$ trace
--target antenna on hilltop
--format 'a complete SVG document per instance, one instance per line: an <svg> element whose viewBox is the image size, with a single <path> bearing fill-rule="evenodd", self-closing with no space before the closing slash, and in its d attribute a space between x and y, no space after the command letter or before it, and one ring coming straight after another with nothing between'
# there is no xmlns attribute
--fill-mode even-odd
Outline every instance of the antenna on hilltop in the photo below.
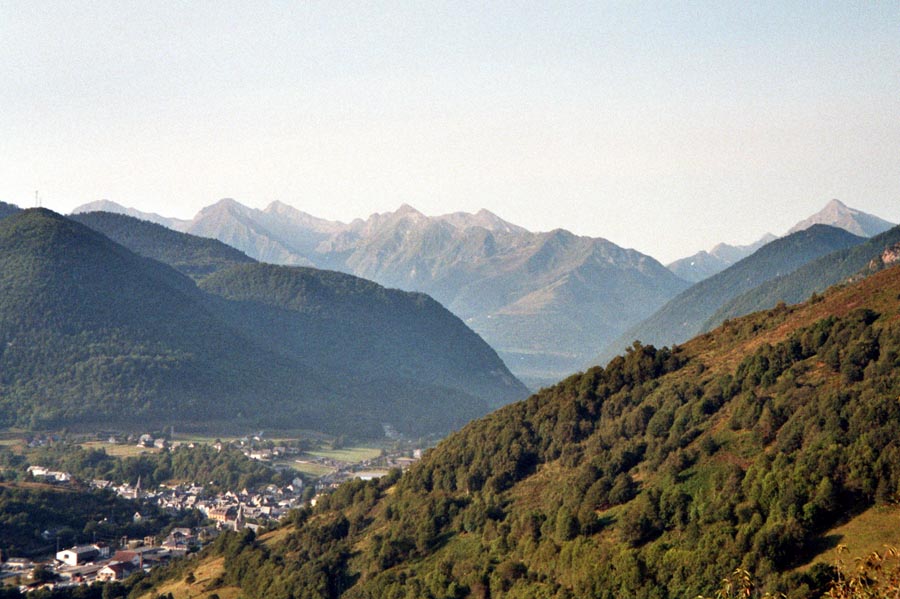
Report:
<svg viewBox="0 0 900 599"><path fill-rule="evenodd" d="M40 209L41 205L41 200L39 195L39 191L35 190L35 207Z"/></svg>

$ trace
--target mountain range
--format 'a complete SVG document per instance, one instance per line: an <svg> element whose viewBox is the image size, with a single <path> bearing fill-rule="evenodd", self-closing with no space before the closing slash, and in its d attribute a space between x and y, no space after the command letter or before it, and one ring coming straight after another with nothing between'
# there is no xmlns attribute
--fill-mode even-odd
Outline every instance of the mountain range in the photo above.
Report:
<svg viewBox="0 0 900 599"><path fill-rule="evenodd" d="M547 384L597 359L607 359L626 348L634 338L665 344L680 342L716 323L706 323L727 303L772 278L785 276L805 263L860 239L838 234L793 237L816 224L826 224L845 231L871 235L889 228L891 223L832 200L822 210L791 228L789 243L768 234L747 247L720 244L711 250L674 262L667 269L652 258L599 238L580 237L563 230L532 233L487 211L429 217L405 204L399 210L345 223L323 220L276 201L261 211L227 199L202 209L192 220L179 220L143 213L107 201L78 207L75 212L88 212L100 208L151 220L195 235L217 239L259 260L279 264L314 266L355 274L389 287L428 293L465 321L495 349L511 370L534 388ZM741 263L762 250L763 254L747 263ZM738 306L730 314L744 314Z"/></svg>
<svg viewBox="0 0 900 599"><path fill-rule="evenodd" d="M695 284L668 302L650 317L629 329L597 359L596 363L601 363L624 350L635 340L659 346L681 343L708 329L708 320L725 304L736 297L772 279L792 272L810 261L835 251L862 243L864 239L837 227L817 224L767 244L749 256L711 277Z"/></svg>
<svg viewBox="0 0 900 599"><path fill-rule="evenodd" d="M485 210L475 214L455 213L429 218L406 204L393 213L376 214L350 223L326 222L276 201L263 210L251 209L232 200L223 200L200 211L192 221L171 222L167 225L188 233L218 239L259 260L269 263L312 266L351 273L390 287L427 293L451 310L492 345L514 373L533 386L550 383L577 369L625 330L626 326L644 318L688 285L651 257L598 238L580 237L563 230L534 234ZM131 210L102 202L78 207L76 213L101 209L127 212Z"/></svg>
<svg viewBox="0 0 900 599"><path fill-rule="evenodd" d="M666 266L682 279L695 283L712 276L750 255L763 246L778 238L768 233L752 244L743 246L736 246L720 243L708 252L702 251L689 257L676 260ZM860 237L872 237L893 227L894 224L878 217L847 206L839 200L835 199L827 203L823 209L791 227L785 235L789 235L806 229L816 224L824 224L840 228Z"/></svg>
<svg viewBox="0 0 900 599"><path fill-rule="evenodd" d="M709 330L725 320L774 306L777 302L798 303L808 298L813 294L822 292L830 286L866 276L883 268L895 264L900 256L898 249L900 242L900 227L894 227L859 244L825 255L802 266L790 273L776 277L734 298L722 305L704 325L702 330Z"/></svg>
<svg viewBox="0 0 900 599"><path fill-rule="evenodd" d="M765 245L778 238L768 233L752 244L740 246L719 243L708 251L701 251L691 256L677 260L667 265L670 270L681 278L692 283L697 283L714 275L753 253Z"/></svg>
<svg viewBox="0 0 900 599"><path fill-rule="evenodd" d="M120 215L81 215L79 219L133 247L140 255L83 224L42 209L16 212L0 221L0 397L2 426L49 427L144 426L177 422L183 427L230 428L251 425L302 428L360 437L381 437L384 423L410 435L446 431L526 394L526 389L508 371L494 351L456 317L426 295L392 290L344 273L261 264L219 242L174 232L155 224Z"/></svg>

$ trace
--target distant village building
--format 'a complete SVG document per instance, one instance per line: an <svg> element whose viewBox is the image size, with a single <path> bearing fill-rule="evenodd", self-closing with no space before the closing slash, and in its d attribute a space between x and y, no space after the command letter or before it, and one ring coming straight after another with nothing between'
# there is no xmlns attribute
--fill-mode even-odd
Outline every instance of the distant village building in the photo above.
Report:
<svg viewBox="0 0 900 599"><path fill-rule="evenodd" d="M272 450L268 449L260 449L249 452L249 458L259 461L267 461L272 459L273 454Z"/></svg>
<svg viewBox="0 0 900 599"><path fill-rule="evenodd" d="M122 580L126 578L132 573L138 569L133 563L127 561L125 562L113 562L102 567L98 572L96 578L97 581L105 582Z"/></svg>
<svg viewBox="0 0 900 599"><path fill-rule="evenodd" d="M56 482L63 483L70 482L72 478L70 474L66 472L56 471L52 471L45 467L37 465L31 465L27 471L35 478L42 478L50 482Z"/></svg>
<svg viewBox="0 0 900 599"><path fill-rule="evenodd" d="M100 556L100 551L96 546L90 545L77 546L61 551L56 554L56 559L65 564L71 566L79 566L94 560Z"/></svg>
<svg viewBox="0 0 900 599"><path fill-rule="evenodd" d="M11 557L5 562L5 566L7 569L19 571L32 569L34 566L33 561L27 558L17 557Z"/></svg>

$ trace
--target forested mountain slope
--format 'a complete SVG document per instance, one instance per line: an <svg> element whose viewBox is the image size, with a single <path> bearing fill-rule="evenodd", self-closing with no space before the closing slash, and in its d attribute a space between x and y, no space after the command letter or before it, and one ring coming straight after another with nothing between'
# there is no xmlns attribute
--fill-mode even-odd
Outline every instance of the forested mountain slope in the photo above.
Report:
<svg viewBox="0 0 900 599"><path fill-rule="evenodd" d="M199 289L194 281L161 262L142 257L81 224L45 210L35 208L0 220L0 425L39 428L50 426L141 426L178 423L179 427L298 427L362 437L382 436L384 422L410 434L447 431L489 411L489 407L521 397L527 392L484 342L435 302L420 295L391 291L349 275L251 264L225 270L209 292ZM168 245L169 234L125 236L144 251L186 266L199 255L202 264L222 266L218 258L209 262L206 241ZM144 225L134 220L127 229L146 232ZM327 297L303 289L328 290ZM254 273L271 273L272 277L254 278ZM162 255L152 248L162 241Z"/></svg>
<svg viewBox="0 0 900 599"><path fill-rule="evenodd" d="M326 372L353 372L358 379L371 381L408 380L451 389L483 399L492 409L526 397L529 392L507 369L494 350L460 320L427 295L388 289L370 281L342 273L307 268L245 263L219 272L200 282L203 290L232 301L235 307L235 321L246 334L277 346L279 351ZM439 402L434 409L452 411L452 404L441 406Z"/></svg>
<svg viewBox="0 0 900 599"><path fill-rule="evenodd" d="M858 245L826 255L799 268L793 272L773 279L736 297L721 307L709 320L705 325L707 329L729 318L772 307L778 302L797 303L809 298L813 293L819 293L830 286L847 280L858 275L864 275L897 261L895 246L900 242L900 227L895 227Z"/></svg>
<svg viewBox="0 0 900 599"><path fill-rule="evenodd" d="M212 384L218 365L245 353L236 346L233 332L210 314L205 297L188 278L157 262L141 258L103 236L47 210L34 209L0 220L0 397L3 424L37 427L89 421L124 421L176 413L195 417L200 403L207 407L223 384L234 385L233 399L248 397L260 376L235 370Z"/></svg>
<svg viewBox="0 0 900 599"><path fill-rule="evenodd" d="M195 279L202 278L212 273L236 264L256 263L256 261L245 254L217 240L180 233L159 224L120 214L109 212L87 212L72 215L68 217L89 227L142 256L154 259L169 265Z"/></svg>
<svg viewBox="0 0 900 599"><path fill-rule="evenodd" d="M205 592L238 586L243 597L276 599L282 597L650 597L662 599L712 594L722 577L739 567L751 570L765 588L797 597L821 594L831 571L819 565L804 573L791 569L822 548L823 534L836 522L875 503L896 501L900 481L900 268L889 268L851 286L833 290L807 304L764 312L738 319L673 350L636 345L604 368L596 367L472 423L446 439L400 479L348 483L263 543L249 535L221 537L206 559L225 558L223 575L206 585Z"/></svg>
<svg viewBox="0 0 900 599"><path fill-rule="evenodd" d="M579 368L630 325L641 320L689 285L654 259L601 238L578 236L563 230L533 233L506 221L487 211L428 216L405 204L397 210L346 223L322 220L275 201L264 210L252 209L228 198L201 210L190 223L177 225L180 230L220 240L264 262L332 269L373 280L384 286L429 294L463 320L495 348L511 370L534 386L551 383Z"/></svg>
<svg viewBox="0 0 900 599"><path fill-rule="evenodd" d="M838 228L825 225L815 225L809 228L775 240L723 271L692 286L668 302L651 316L628 330L600 356L596 363L603 363L617 353L621 352L635 340L656 345L666 345L683 342L695 335L701 333L710 317L724 304L744 292L750 290L771 279L792 272L808 262L831 252L861 243L863 239Z"/></svg>
<svg viewBox="0 0 900 599"><path fill-rule="evenodd" d="M239 251L216 240L173 231L161 226L119 214L92 212L71 217L103 233L141 255L162 261L199 280L204 291L238 302L229 310L231 322L247 335L320 371L354 372L356 377L383 386L388 379L425 382L479 397L495 408L528 395L527 389L511 375L494 351L461 321L428 296L385 288L373 282L346 274L303 267L287 267L259 264Z"/></svg>

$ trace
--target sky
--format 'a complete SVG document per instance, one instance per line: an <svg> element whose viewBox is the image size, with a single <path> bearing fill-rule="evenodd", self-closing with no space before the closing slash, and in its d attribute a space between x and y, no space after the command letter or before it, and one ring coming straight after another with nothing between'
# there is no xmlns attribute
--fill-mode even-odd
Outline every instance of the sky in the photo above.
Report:
<svg viewBox="0 0 900 599"><path fill-rule="evenodd" d="M900 223L900 2L867 2L481 2L200 1L191 2L0 0L0 200L33 207L37 190L42 205L64 213L85 202L108 199L149 212L186 218L225 196L260 209L276 199L322 218L346 221L410 204L429 215L485 209L532 230L563 228L639 250L667 262L723 242L750 243L766 232L780 234L833 199Z"/></svg>

